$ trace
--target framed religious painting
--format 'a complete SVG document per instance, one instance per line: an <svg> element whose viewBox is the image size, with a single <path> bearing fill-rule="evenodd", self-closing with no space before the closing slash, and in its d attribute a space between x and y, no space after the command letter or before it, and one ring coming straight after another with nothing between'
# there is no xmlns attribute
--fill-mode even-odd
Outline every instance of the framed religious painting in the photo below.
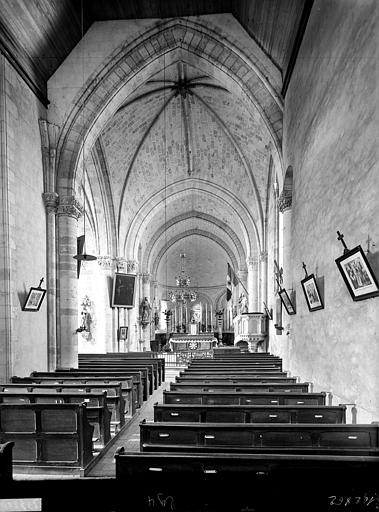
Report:
<svg viewBox="0 0 379 512"><path fill-rule="evenodd" d="M293 315L297 313L296 312L294 306L291 301L286 290L283 288L279 291L279 295L282 302L286 310L289 315Z"/></svg>
<svg viewBox="0 0 379 512"><path fill-rule="evenodd" d="M22 311L37 311L39 310L44 298L46 291L45 289L32 287L30 289L24 305L22 309L24 310Z"/></svg>
<svg viewBox="0 0 379 512"><path fill-rule="evenodd" d="M311 274L301 281L301 283L304 293L308 307L309 311L313 312L324 308L323 304L317 283L313 274Z"/></svg>
<svg viewBox="0 0 379 512"><path fill-rule="evenodd" d="M120 326L119 329L119 339L121 340L125 340L127 339L128 327L126 326Z"/></svg>
<svg viewBox="0 0 379 512"><path fill-rule="evenodd" d="M120 273L116 273L114 277L113 285L112 302L112 307L117 307L130 308L134 307L135 295L135 282L136 276L128 274Z"/></svg>
<svg viewBox="0 0 379 512"><path fill-rule="evenodd" d="M342 276L352 298L355 301L363 300L369 298L379 295L379 287L378 282L361 247L362 246L357 246L340 257L335 260L338 268Z"/></svg>

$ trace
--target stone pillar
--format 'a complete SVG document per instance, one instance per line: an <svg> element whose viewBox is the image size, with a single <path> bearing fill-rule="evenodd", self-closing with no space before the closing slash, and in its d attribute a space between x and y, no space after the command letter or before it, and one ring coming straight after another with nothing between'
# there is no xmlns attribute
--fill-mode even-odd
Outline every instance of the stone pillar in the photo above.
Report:
<svg viewBox="0 0 379 512"><path fill-rule="evenodd" d="M109 284L112 281L114 268L114 263L112 257L108 256L98 256L97 262L101 271L100 276L101 281L98 285L101 287L102 293L103 311L98 313L103 317L104 326L103 324L104 345L107 352L111 352L115 350L115 344L113 342L115 338L113 331L113 323L110 293L112 290Z"/></svg>
<svg viewBox="0 0 379 512"><path fill-rule="evenodd" d="M77 262L73 257L77 251L77 223L82 213L82 205L72 196L65 196L60 198L59 205L57 209L58 223L58 272L59 278L57 292L57 309L58 313L57 334L57 366L64 367L72 367L76 368L78 365L78 340L76 330L79 326L77 292Z"/></svg>
<svg viewBox="0 0 379 512"><path fill-rule="evenodd" d="M126 273L136 275L134 308L128 308L128 338L129 336L128 345L128 351L139 351L139 345L138 341L139 337L139 327L138 323L139 319L138 309L140 301L139 286L139 276L137 272L138 270L138 262L134 260L125 260Z"/></svg>
<svg viewBox="0 0 379 512"><path fill-rule="evenodd" d="M267 303L267 269L268 255L267 251L262 251L260 254L260 274L261 278L260 282L261 286L260 301L260 311L263 312L264 310L264 306L263 302Z"/></svg>
<svg viewBox="0 0 379 512"><path fill-rule="evenodd" d="M248 308L249 312L258 312L258 299L259 295L258 278L258 257L247 257L248 277L248 292L249 296L248 301Z"/></svg>
<svg viewBox="0 0 379 512"><path fill-rule="evenodd" d="M43 198L46 209L46 248L47 254L46 258L47 276L47 365L48 371L54 371L58 363L57 358L57 309L56 296L57 292L56 287L56 216L59 199L58 194L54 192L45 192Z"/></svg>
<svg viewBox="0 0 379 512"><path fill-rule="evenodd" d="M278 205L279 209L283 216L283 287L288 288L292 288L291 259L291 235L292 213L292 198L287 194L282 193L278 200Z"/></svg>
<svg viewBox="0 0 379 512"><path fill-rule="evenodd" d="M151 307L151 275L148 273L141 274L142 286L142 295L140 298L140 305L146 296ZM144 343L141 349L145 348L146 351L150 350L150 337L152 314L152 309L150 309L149 318L149 323L146 325L142 325L142 333L141 339L143 339Z"/></svg>

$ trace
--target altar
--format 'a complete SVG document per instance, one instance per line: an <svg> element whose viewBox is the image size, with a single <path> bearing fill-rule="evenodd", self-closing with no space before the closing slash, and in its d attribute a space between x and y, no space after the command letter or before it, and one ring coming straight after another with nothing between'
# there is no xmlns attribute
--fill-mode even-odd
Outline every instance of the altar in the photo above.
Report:
<svg viewBox="0 0 379 512"><path fill-rule="evenodd" d="M171 350L175 352L186 351L206 350L210 350L217 346L217 338L214 337L213 333L187 334L180 333L172 333L169 341Z"/></svg>

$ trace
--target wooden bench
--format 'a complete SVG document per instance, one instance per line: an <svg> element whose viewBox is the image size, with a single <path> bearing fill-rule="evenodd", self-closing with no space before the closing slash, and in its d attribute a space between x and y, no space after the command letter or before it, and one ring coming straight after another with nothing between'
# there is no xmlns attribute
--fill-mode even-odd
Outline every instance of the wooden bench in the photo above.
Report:
<svg viewBox="0 0 379 512"><path fill-rule="evenodd" d="M151 365L154 367L155 383L155 388L160 385L164 380L165 374L164 369L164 360L162 359L139 356L141 357L124 357L122 353L120 356L104 354L90 355L89 354L84 357L79 355L79 368L84 368L89 365L93 365L106 363L110 367L118 366L123 367L127 364L132 364Z"/></svg>
<svg viewBox="0 0 379 512"><path fill-rule="evenodd" d="M246 392L251 391L274 392L278 391L300 393L301 392L305 393L309 391L309 383L245 383L245 384L229 382L225 381L224 383L214 384L207 384L204 382L193 383L195 382L180 382L170 383L170 391L200 391L212 393L213 392L220 393L224 391L227 392Z"/></svg>
<svg viewBox="0 0 379 512"><path fill-rule="evenodd" d="M88 392L101 390L106 391L113 414L113 404L114 406L114 416L111 421L123 421L123 417L122 410L127 417L132 417L138 406L137 388L132 383L130 388L130 379L124 380L95 378L91 379L72 377L61 378L49 377L19 377L13 376L11 384L5 384L7 390L12 386L19 386L32 389L37 387L56 389L57 393L66 389L70 391L74 389L84 390Z"/></svg>
<svg viewBox="0 0 379 512"><path fill-rule="evenodd" d="M12 377L11 381L15 383L25 383L29 378L32 382L41 383L50 381L58 384L63 383L77 382L81 384L112 383L121 382L123 393L132 388L133 400L136 404L136 408L142 406L144 393L141 372L129 372L126 374L116 375L112 374L108 375L89 372L58 372L32 372L29 377Z"/></svg>
<svg viewBox="0 0 379 512"><path fill-rule="evenodd" d="M346 423L346 406L315 406L267 405L263 406L245 405L193 405L189 404L183 405L160 404L156 403L154 406L154 421L161 422L183 422L214 423L218 422L223 423L314 423Z"/></svg>
<svg viewBox="0 0 379 512"><path fill-rule="evenodd" d="M263 453L289 453L296 454L307 453L339 455L374 455L379 456L379 426L375 425L319 424L273 424L261 423L251 424L229 423L149 423L144 420L140 424L140 451L172 451L191 452L195 451Z"/></svg>
<svg viewBox="0 0 379 512"><path fill-rule="evenodd" d="M163 391L163 403L168 404L188 404L211 405L325 405L326 392L316 393L308 393L262 392L218 393L198 392L194 391L190 392L185 392Z"/></svg>
<svg viewBox="0 0 379 512"><path fill-rule="evenodd" d="M238 376L234 375L226 375L223 379L220 375L212 378L206 378L204 379L202 375L187 374L185 372L183 375L175 377L175 383L182 383L189 382L191 383L202 382L206 384L218 384L226 382L239 383L273 383L297 383L297 378L293 377L274 377L268 378L256 377L249 375Z"/></svg>
<svg viewBox="0 0 379 512"><path fill-rule="evenodd" d="M0 445L0 488L5 485L12 481L13 476L12 461L12 451L14 446L14 442L9 441Z"/></svg>
<svg viewBox="0 0 379 512"><path fill-rule="evenodd" d="M193 364L191 363L188 367L188 371L204 371L204 368L206 371L219 370L234 370L232 369L241 370L245 370L268 371L282 371L282 364L272 364L250 363L244 363L236 364L232 365L228 363L221 364L219 363L211 364L207 363L201 364Z"/></svg>
<svg viewBox="0 0 379 512"><path fill-rule="evenodd" d="M216 369L218 370L202 370L204 369L197 370L193 370L187 369L179 373L179 376L188 375L198 375L204 378L208 378L233 376L248 376L260 378L273 378L277 377L280 378L284 378L288 377L287 372L271 371L260 371L256 370L244 369L237 370L233 369L228 370L226 369L222 370Z"/></svg>
<svg viewBox="0 0 379 512"><path fill-rule="evenodd" d="M127 372L129 369L142 371L147 370L147 394L151 395L158 385L158 368L152 364L142 363L131 363L127 362L113 363L105 361L96 361L92 362L86 362L80 363L79 369L72 369L73 371L77 371L116 372ZM68 370L62 369L63 372ZM57 369L58 372L62 370Z"/></svg>
<svg viewBox="0 0 379 512"><path fill-rule="evenodd" d="M90 424L94 426L94 440L98 436L100 444L104 446L108 443L111 437L111 431L110 426L111 418L111 414L107 406L107 397L106 392L99 393L93 392L89 393L76 391L66 392L44 392L37 389L26 392L18 392L14 390L2 392L0 392L0 404L63 404L76 404L85 403L87 407L87 418Z"/></svg>
<svg viewBox="0 0 379 512"><path fill-rule="evenodd" d="M160 510L227 512L265 512L278 511L305 512L330 512L341 509L352 511L376 509L377 501L377 476L379 472L379 457L363 457L274 454L233 454L139 453L125 452L122 448L115 453L116 465L116 480L132 489L139 489L128 493L128 502L135 511ZM349 496L359 497L358 501L350 499L353 505L344 506Z"/></svg>
<svg viewBox="0 0 379 512"><path fill-rule="evenodd" d="M59 466L60 470L69 469L82 469L92 460L92 440L94 427L89 422L87 416L87 407L83 404L0 404L0 434L3 441L14 441L13 460L13 465L20 466L31 471L40 467L55 467Z"/></svg>

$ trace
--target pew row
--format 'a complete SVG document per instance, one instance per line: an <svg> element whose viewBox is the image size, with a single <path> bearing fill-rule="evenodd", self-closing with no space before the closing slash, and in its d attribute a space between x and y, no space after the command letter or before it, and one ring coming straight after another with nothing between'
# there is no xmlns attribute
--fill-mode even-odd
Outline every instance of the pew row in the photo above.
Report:
<svg viewBox="0 0 379 512"><path fill-rule="evenodd" d="M143 420L140 424L140 451L218 452L273 453L306 454L313 453L321 455L327 454L352 456L356 455L371 456L379 456L379 426L375 425L319 424L276 424L258 423L254 424L218 423L181 423L147 422Z"/></svg>
<svg viewBox="0 0 379 512"><path fill-rule="evenodd" d="M379 457L342 457L325 455L235 454L137 453L126 452L121 448L116 453L116 480L129 485L131 489L138 487L138 492L128 493L128 498L138 512L146 512L150 510L175 510L179 512L249 512L266 512L278 510L297 512L330 512L338 507L332 507L333 495L349 497L354 490L354 496L361 497L362 507L353 510L369 510L368 503L373 509L377 503L377 475L379 467ZM143 482L143 486L139 486L138 482ZM349 511L353 508L343 507Z"/></svg>
<svg viewBox="0 0 379 512"><path fill-rule="evenodd" d="M89 423L85 404L0 404L0 434L2 442L9 441L14 441L13 458L14 469L30 472L38 472L43 468L59 468L60 472L76 472L84 469L93 457L93 450L92 440L94 427Z"/></svg>
<svg viewBox="0 0 379 512"><path fill-rule="evenodd" d="M121 384L122 395L126 404L132 404L132 414L134 414L135 410L142 405L142 391L141 382L137 376L124 376L120 378L114 378L96 377L64 376L51 373L49 376L39 376L21 377L15 376L11 377L11 384L20 384L25 386L46 384L47 385L68 386L72 385L76 386L85 387L96 385L104 385L105 389L109 385L114 385Z"/></svg>
<svg viewBox="0 0 379 512"><path fill-rule="evenodd" d="M275 392L238 392L240 393L232 392L214 393L195 391L183 391L179 392L171 391L163 391L163 404L178 404L225 405L325 405L326 392L316 393L297 393Z"/></svg>
<svg viewBox="0 0 379 512"><path fill-rule="evenodd" d="M256 391L267 392L275 392L279 391L291 393L307 393L309 390L309 383L275 383L277 382L269 383L236 383L225 381L224 383L208 384L200 381L196 383L192 382L180 382L170 383L170 390L175 392L186 391L213 392L217 393L226 392L252 392Z"/></svg>
<svg viewBox="0 0 379 512"><path fill-rule="evenodd" d="M0 404L78 404L85 403L87 407L87 418L90 424L94 426L94 440L98 438L100 444L104 447L109 441L111 437L111 414L107 406L107 397L106 392L100 393L83 393L74 391L70 393L42 392L38 390L34 390L26 393L10 391L0 393ZM118 424L118 429L121 427Z"/></svg>
<svg viewBox="0 0 379 512"><path fill-rule="evenodd" d="M154 422L167 422L230 423L322 423L334 424L346 423L346 406L309 406L267 405L263 406L245 405L178 405L162 404L154 403Z"/></svg>
<svg viewBox="0 0 379 512"><path fill-rule="evenodd" d="M119 382L112 384L103 382L99 384L51 384L37 384L33 383L25 384L18 384L12 383L0 384L0 393L17 394L27 394L31 392L36 392L57 394L64 393L69 393L75 392L83 394L83 402L86 402L88 397L87 394L94 393L106 393L107 397L107 405L111 413L111 424L115 425L117 429L122 427L125 422L125 417L131 418L135 411L131 410L132 403L128 403L129 397L125 400L122 392L121 383Z"/></svg>
<svg viewBox="0 0 379 512"><path fill-rule="evenodd" d="M178 383L190 382L192 383L203 382L207 384L216 384L228 382L237 383L282 383L297 383L297 377L273 377L269 378L259 377L255 377L248 374L239 377L235 375L230 375L228 374L224 377L218 376L214 377L204 378L202 374L187 374L185 373L181 376L175 376L175 382Z"/></svg>

